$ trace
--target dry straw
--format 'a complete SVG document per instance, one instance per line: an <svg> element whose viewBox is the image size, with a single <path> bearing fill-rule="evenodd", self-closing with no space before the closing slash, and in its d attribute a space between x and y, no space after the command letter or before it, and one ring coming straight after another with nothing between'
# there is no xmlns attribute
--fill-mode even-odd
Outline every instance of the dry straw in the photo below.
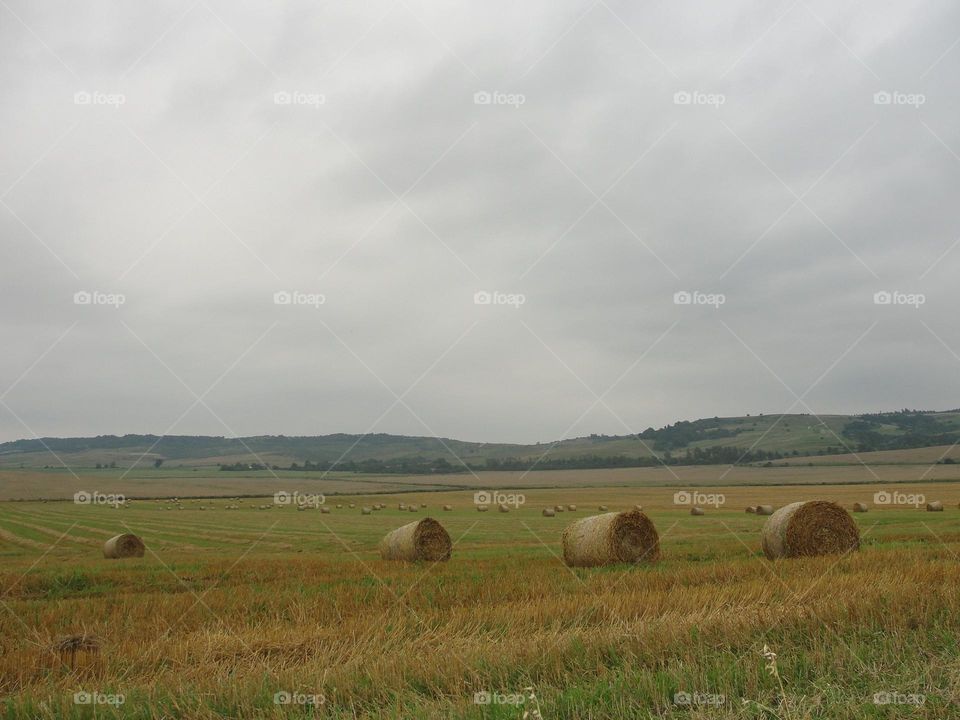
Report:
<svg viewBox="0 0 960 720"><path fill-rule="evenodd" d="M142 540L135 535L127 533L118 535L106 541L103 547L103 553L105 558L110 559L116 559L134 557L143 557L145 553L145 546Z"/></svg>
<svg viewBox="0 0 960 720"><path fill-rule="evenodd" d="M863 512L867 512L868 508L867 504L860 502L855 502L853 505L853 511L862 513Z"/></svg>
<svg viewBox="0 0 960 720"><path fill-rule="evenodd" d="M384 560L395 560L412 562L419 561L437 562L449 560L452 548L450 536L439 522L428 517L419 521L413 522L396 529L386 535L379 545L381 556Z"/></svg>
<svg viewBox="0 0 960 720"><path fill-rule="evenodd" d="M768 516L774 514L774 509L772 505L757 505L755 511L757 515L761 515Z"/></svg>
<svg viewBox="0 0 960 720"><path fill-rule="evenodd" d="M944 507L941 501L931 501L926 504L926 510L929 512L938 512L943 511Z"/></svg>
<svg viewBox="0 0 960 720"><path fill-rule="evenodd" d="M634 510L627 512L614 512L582 518L568 525L562 535L563 557L568 566L587 567L618 563L653 562L659 558L659 536L653 523L642 512Z"/></svg>
<svg viewBox="0 0 960 720"><path fill-rule="evenodd" d="M840 505L827 501L793 502L776 511L767 521L762 532L762 545L765 555L770 559L844 553L858 549L860 545L859 530L851 515Z"/></svg>

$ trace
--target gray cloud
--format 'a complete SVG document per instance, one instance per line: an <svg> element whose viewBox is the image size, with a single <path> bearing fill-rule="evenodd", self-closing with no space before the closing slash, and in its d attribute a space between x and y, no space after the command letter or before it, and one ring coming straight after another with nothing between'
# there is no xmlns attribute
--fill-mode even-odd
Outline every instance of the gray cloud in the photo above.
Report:
<svg viewBox="0 0 960 720"><path fill-rule="evenodd" d="M954 320L960 213L954 200L960 176L960 101L950 82L960 68L960 8L946 2L855 8L824 3L682 3L646 8L620 2L516 3L476 6L407 1L335 6L295 2L254 9L212 0L136 6L11 3L0 11L0 196L0 321L4 330L0 369L0 438L134 432L289 434L375 431L493 441L533 441L592 432L623 433L684 418L787 410L801 393L815 413L957 406L960 340ZM77 291L123 294L122 306L74 304ZM679 291L724 294L722 306L675 304ZM874 304L879 291L924 294L924 305ZM320 306L274 304L280 291L323 294ZM522 306L474 303L478 291L524 295ZM512 104L474 104L475 92L501 93L505 102ZM102 93L89 104L75 104L79 92ZM288 104L275 103L277 92L301 93Z"/></svg>

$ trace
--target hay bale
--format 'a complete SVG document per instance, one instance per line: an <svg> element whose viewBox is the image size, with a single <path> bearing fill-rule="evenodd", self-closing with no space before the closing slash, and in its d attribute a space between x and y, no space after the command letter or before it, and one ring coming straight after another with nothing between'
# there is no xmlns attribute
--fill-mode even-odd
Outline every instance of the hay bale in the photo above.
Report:
<svg viewBox="0 0 960 720"><path fill-rule="evenodd" d="M774 514L774 509L772 505L756 505L756 514L759 515L769 516Z"/></svg>
<svg viewBox="0 0 960 720"><path fill-rule="evenodd" d="M550 508L544 508L542 511L542 515L545 517L555 517L556 513L554 509Z"/></svg>
<svg viewBox="0 0 960 720"><path fill-rule="evenodd" d="M568 510L572 512L573 512L577 510L577 506L574 504L569 504L567 507Z"/></svg>
<svg viewBox="0 0 960 720"><path fill-rule="evenodd" d="M354 509L356 506L356 504L354 503L350 503L349 506L350 509Z"/></svg>
<svg viewBox="0 0 960 720"><path fill-rule="evenodd" d="M502 513L506 513L510 512L510 508L505 504L502 503L498 505L498 512Z"/></svg>
<svg viewBox="0 0 960 720"><path fill-rule="evenodd" d="M363 507L361 510L362 515L368 515L372 514L372 508L368 507Z"/></svg>
<svg viewBox="0 0 960 720"><path fill-rule="evenodd" d="M613 512L579 519L566 527L562 535L563 557L566 564L573 567L588 567L618 563L653 562L659 558L659 536L653 523L642 512L634 510L627 512Z"/></svg>
<svg viewBox="0 0 960 720"><path fill-rule="evenodd" d="M745 510L746 513L752 514L756 514L757 512L757 507L755 506L747 506Z"/></svg>
<svg viewBox="0 0 960 720"><path fill-rule="evenodd" d="M868 512L868 507L865 503L859 502L855 502L853 505L853 512Z"/></svg>
<svg viewBox="0 0 960 720"><path fill-rule="evenodd" d="M605 505L600 505L597 509L601 512L606 512L608 511L608 507Z"/></svg>
<svg viewBox="0 0 960 720"><path fill-rule="evenodd" d="M385 536L379 546L382 559L412 562L421 561L437 562L449 560L452 549L450 536L440 523L428 517L421 520L410 523L392 531Z"/></svg>
<svg viewBox="0 0 960 720"><path fill-rule="evenodd" d="M418 508L414 505L412 505L408 507L408 511L411 512L417 512L418 510Z"/></svg>
<svg viewBox="0 0 960 720"><path fill-rule="evenodd" d="M452 505L446 504L448 505L443 505L443 510L446 511L452 511L453 509Z"/></svg>
<svg viewBox="0 0 960 720"><path fill-rule="evenodd" d="M405 503L401 502L399 503L398 504L398 510L401 511L406 511L407 507Z"/></svg>
<svg viewBox="0 0 960 720"><path fill-rule="evenodd" d="M705 514L705 512L703 508L697 506L693 506L690 511L690 514L694 516L701 516Z"/></svg>
<svg viewBox="0 0 960 720"><path fill-rule="evenodd" d="M118 535L108 540L104 543L103 550L104 557L108 559L116 559L134 557L143 557L145 553L145 546L142 540L135 535L127 533Z"/></svg>
<svg viewBox="0 0 960 720"><path fill-rule="evenodd" d="M944 507L941 501L931 501L926 504L926 512L938 512L943 511Z"/></svg>
<svg viewBox="0 0 960 720"><path fill-rule="evenodd" d="M559 513L564 512L565 509L563 505L556 505L554 509L555 509L555 512Z"/></svg>
<svg viewBox="0 0 960 720"><path fill-rule="evenodd" d="M489 510L489 506L485 505L481 505L477 506L477 511L480 512L486 512Z"/></svg>
<svg viewBox="0 0 960 720"><path fill-rule="evenodd" d="M319 511L323 514L330 514L331 511L329 507L325 506L321 506Z"/></svg>
<svg viewBox="0 0 960 720"><path fill-rule="evenodd" d="M643 506L640 504L635 504L634 509L638 511L643 511Z"/></svg>
<svg viewBox="0 0 960 720"><path fill-rule="evenodd" d="M767 558L771 559L844 553L858 549L860 544L859 530L851 515L838 504L827 501L793 502L777 510L767 521L762 532L762 547Z"/></svg>

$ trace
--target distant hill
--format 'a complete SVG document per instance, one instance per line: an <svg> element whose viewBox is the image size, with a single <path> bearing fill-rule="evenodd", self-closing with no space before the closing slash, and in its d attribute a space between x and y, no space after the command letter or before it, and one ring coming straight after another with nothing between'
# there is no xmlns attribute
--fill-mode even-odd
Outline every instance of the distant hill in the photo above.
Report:
<svg viewBox="0 0 960 720"><path fill-rule="evenodd" d="M596 435L538 444L490 444L438 438L376 434L360 435L219 437L138 435L29 439L0 443L0 468L61 466L61 461L74 468L149 466L158 463L166 467L222 467L228 472L263 466L299 469L330 469L367 472L446 473L478 469L613 467L671 463L678 464L753 463L796 457L917 448L951 444L960 441L960 410L936 412L904 410L879 414L814 416L805 414L745 416L682 421L658 429L650 428L635 435L614 436Z"/></svg>

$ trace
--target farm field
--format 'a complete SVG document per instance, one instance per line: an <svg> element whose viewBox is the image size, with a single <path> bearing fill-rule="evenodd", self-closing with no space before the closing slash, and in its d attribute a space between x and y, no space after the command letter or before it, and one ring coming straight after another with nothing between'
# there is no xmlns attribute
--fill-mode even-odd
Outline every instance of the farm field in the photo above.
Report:
<svg viewBox="0 0 960 720"><path fill-rule="evenodd" d="M872 504L873 494L890 486L835 484L806 487L777 485L781 469L764 468L765 485L736 485L745 468L737 468L724 483L700 492L725 497L700 518L675 501L676 487L532 488L510 513L476 512L472 490L332 497L330 514L273 505L273 498L186 501L181 511L168 501L136 501L127 508L57 502L0 502L0 716L12 718L281 718L517 718L537 707L544 718L939 718L960 716L960 482L943 480L897 486L898 492L944 501L943 513ZM863 549L847 556L769 562L760 554L759 535L765 518L743 513L744 505L816 498L871 504L869 513L855 514ZM641 502L660 532L662 560L653 565L569 570L560 560L560 532L572 519L594 513L601 504L620 511ZM443 522L455 544L447 563L410 565L380 561L375 545L388 530L428 515ZM148 546L143 559L103 560L102 541L119 532L135 532ZM56 650L58 639L95 635L97 650ZM542 518L542 507L575 503L578 510ZM692 468L689 481L720 475L723 468ZM101 704L77 704L75 693L92 693ZM361 516L360 506L385 502L383 511ZM397 510L397 502L427 504L415 513ZM770 674L764 648L776 653L777 675ZM537 699L518 701L531 686Z"/></svg>
<svg viewBox="0 0 960 720"><path fill-rule="evenodd" d="M277 491L297 489L304 492L332 495L473 489L619 487L638 489L648 487L746 485L848 484L940 482L960 481L960 465L934 465L943 448L927 462L919 461L898 463L887 458L874 465L874 453L864 454L845 465L808 465L806 461L770 467L740 466L693 466L568 470L507 471L427 475L367 475L363 474L283 471L225 472L210 469L191 471L177 469L93 470L0 470L0 500L37 499L71 499L76 492L97 490L133 497L232 497L240 495L271 495ZM927 458L933 448L925 448Z"/></svg>

